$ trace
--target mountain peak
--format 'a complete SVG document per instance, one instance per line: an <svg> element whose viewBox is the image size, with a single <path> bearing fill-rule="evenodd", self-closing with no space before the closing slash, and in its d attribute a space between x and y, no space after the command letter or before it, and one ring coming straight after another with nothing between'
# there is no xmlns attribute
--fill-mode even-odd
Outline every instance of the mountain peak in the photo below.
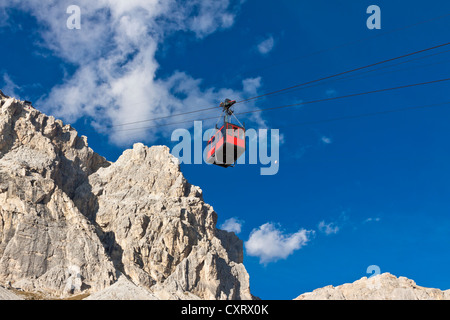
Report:
<svg viewBox="0 0 450 320"><path fill-rule="evenodd" d="M33 108L30 103L0 95L0 222L0 284L33 294L42 294L46 297L68 297L75 294L91 295L95 297L113 296L128 297L123 291L146 292L143 296L159 299L182 299L195 297L206 299L251 299L248 274L242 262L243 252L242 241L233 234L216 228L217 214L210 205L204 203L201 189L188 183L181 172L177 159L172 156L167 146L148 147L141 143L134 144L132 149L125 150L116 162L110 162L89 148L86 137L80 137L74 128Z"/></svg>

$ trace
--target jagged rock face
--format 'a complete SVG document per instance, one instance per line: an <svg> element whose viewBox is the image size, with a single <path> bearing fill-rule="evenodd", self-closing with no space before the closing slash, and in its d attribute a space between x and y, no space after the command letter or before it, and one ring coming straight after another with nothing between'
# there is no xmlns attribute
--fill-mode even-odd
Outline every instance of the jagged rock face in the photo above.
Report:
<svg viewBox="0 0 450 320"><path fill-rule="evenodd" d="M184 296L183 292L190 292L206 299L228 299L251 298L248 283L248 276L242 264L242 242L235 236L215 228L217 216L212 207L204 203L201 189L188 183L179 170L177 159L173 157L166 146L146 147L138 142L131 150L126 150L120 158L109 167L100 169L89 177L89 181L80 187L75 202L91 199L86 209L87 215L92 218L101 230L101 237L118 269L131 278L134 283L150 288L155 285L154 290L172 292L167 298L174 294ZM236 250L236 241L240 245L240 249Z"/></svg>
<svg viewBox="0 0 450 320"><path fill-rule="evenodd" d="M85 289L100 290L110 285L116 278L116 271L96 233L94 227L84 215L80 212L71 199L76 189L89 175L100 167L110 164L87 147L85 139L78 137L74 129L15 100L2 98L1 102L0 117L0 281L10 282L24 290L58 295L72 293L76 289L80 291ZM75 276L70 272L71 266L82 268L84 280L83 285L78 288L67 286L69 277Z"/></svg>
<svg viewBox="0 0 450 320"><path fill-rule="evenodd" d="M152 297L167 299L179 299L197 297L205 299L251 299L248 275L243 265L242 242L233 234L215 228L217 216L212 207L204 203L201 189L188 183L180 171L177 161L164 146L147 147L139 143L130 150L126 150L115 163L110 163L89 148L85 137L79 137L74 129L14 99L4 96L0 93L0 283L10 283L14 287L33 292L39 292L55 296L64 296L88 290L92 293L108 288L121 276L152 293Z"/></svg>
<svg viewBox="0 0 450 320"><path fill-rule="evenodd" d="M344 284L336 287L328 286L317 289L312 292L305 293L297 297L295 300L450 300L450 290L442 291L438 289L419 286L412 280L405 277L397 277L389 273L385 273L368 278L364 277L352 283Z"/></svg>

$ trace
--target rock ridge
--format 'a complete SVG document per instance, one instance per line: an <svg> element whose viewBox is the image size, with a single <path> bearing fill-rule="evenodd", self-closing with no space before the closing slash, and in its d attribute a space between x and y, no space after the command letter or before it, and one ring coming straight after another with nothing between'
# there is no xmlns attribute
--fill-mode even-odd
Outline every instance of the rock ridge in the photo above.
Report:
<svg viewBox="0 0 450 320"><path fill-rule="evenodd" d="M138 296L159 299L252 299L249 286L249 276L243 264L243 242L233 234L216 228L217 215L213 208L204 202L201 189L189 183L182 174L177 160L166 146L147 147L141 143L134 144L132 149L125 150L116 162L110 162L89 148L86 137L78 135L75 129L59 120L41 113L28 103L5 96L0 90L0 284L28 292L42 294L49 297L69 297L76 294L87 293L93 298L115 297L120 299L134 295L123 291L139 292Z"/></svg>
<svg viewBox="0 0 450 320"><path fill-rule="evenodd" d="M293 300L450 300L450 290L442 290L434 288L430 288L419 286L412 280L402 276L398 277L389 273L384 273L367 278L364 277L352 283L348 283L334 287L330 285L301 295Z"/></svg>

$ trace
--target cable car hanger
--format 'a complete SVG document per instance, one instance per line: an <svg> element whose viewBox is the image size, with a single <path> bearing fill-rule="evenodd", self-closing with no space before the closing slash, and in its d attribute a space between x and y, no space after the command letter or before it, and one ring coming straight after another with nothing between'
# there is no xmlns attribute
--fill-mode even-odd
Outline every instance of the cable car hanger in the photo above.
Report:
<svg viewBox="0 0 450 320"><path fill-rule="evenodd" d="M236 102L236 100L225 99L223 103L222 101L220 104L220 106L223 110L222 109L222 113L226 114L224 116L224 122L229 122L229 117L232 116L233 116L235 120L239 123L241 127L245 128L245 125L242 124L234 114L234 110L231 109L231 108ZM216 122L216 129L218 128Z"/></svg>

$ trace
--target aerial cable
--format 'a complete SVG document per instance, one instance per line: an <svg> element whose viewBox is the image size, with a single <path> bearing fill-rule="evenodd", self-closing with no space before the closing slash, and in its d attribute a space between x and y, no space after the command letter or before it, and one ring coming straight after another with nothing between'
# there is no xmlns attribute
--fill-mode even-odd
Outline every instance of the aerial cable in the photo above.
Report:
<svg viewBox="0 0 450 320"><path fill-rule="evenodd" d="M384 69L391 68L403 64L428 58L434 56L450 52L450 50L446 50L441 52L440 52L413 59L410 59L406 61L402 61L397 63L388 65L358 73L345 76L323 82L313 84L308 86L295 88L287 93L292 93L292 92L310 88L318 86L325 84L334 83L339 81L346 80L363 79L367 77L366 74L373 73L368 76L376 76L403 71L420 68L431 66L448 62L449 60L445 60L433 63L404 68L402 69L395 69L395 70L378 73L372 74L376 71ZM283 94L287 92L282 92L278 94ZM256 101L264 97L253 100Z"/></svg>
<svg viewBox="0 0 450 320"><path fill-rule="evenodd" d="M275 107L253 110L237 113L238 114L248 114L257 112L268 111L279 109L292 107L296 106L305 105L321 102L325 102L330 101L342 99L354 97L371 94L384 92L396 90L413 87L425 85L438 83L448 81L450 81L450 78L444 78L446 79L441 79L424 82L394 87L374 90L365 92L346 95L334 97L324 98L322 99L303 102L292 104Z"/></svg>
<svg viewBox="0 0 450 320"><path fill-rule="evenodd" d="M302 59L322 53L335 50L339 48L344 47L361 42L394 33L400 31L408 29L416 26L435 21L445 18L450 16L450 12L442 15L428 19L416 22L412 24L397 28L369 37L362 38L355 40L342 44L323 49L285 61L275 64L260 68L246 71L240 75L245 74L269 68L287 63ZM193 112L198 112L206 110L211 110L219 107L213 107L209 108L205 108ZM149 102L145 101L145 102L136 103L135 105L147 104ZM127 123L115 125L110 127L126 125ZM144 121L152 121L153 119L143 120ZM158 120L161 118L157 118L154 120ZM183 115L182 113L178 115ZM140 121L136 121L139 123Z"/></svg>
<svg viewBox="0 0 450 320"><path fill-rule="evenodd" d="M342 72L332 75L324 77L298 84L285 88L266 93L253 97L241 100L236 102L236 104L246 102L278 93L284 92L289 90L310 84L341 76L347 74L372 67L382 64L397 60L410 56L414 55L439 48L450 45L450 41L446 43L424 49L396 57L388 59L367 65Z"/></svg>
<svg viewBox="0 0 450 320"><path fill-rule="evenodd" d="M300 126L313 125L332 122L340 121L345 120L349 120L362 118L388 114L393 113L408 111L423 109L428 108L432 108L442 106L450 105L450 101L446 101L446 102L431 104L407 107L397 109L393 109L368 113L339 117L312 121L308 121L297 123L292 123L288 125L280 126L276 127L276 129L282 129L287 127ZM213 118L208 118L211 119Z"/></svg>
<svg viewBox="0 0 450 320"><path fill-rule="evenodd" d="M449 105L450 101L446 101L446 102L431 104L415 106L389 110L379 111L354 115L338 117L334 118L318 120L314 121L308 121L297 123L292 123L287 125L276 127L277 129L281 129L286 127L299 126L319 124L324 123L344 120L348 120L361 118L374 116L387 114L406 111L421 109L436 107L440 106Z"/></svg>
<svg viewBox="0 0 450 320"><path fill-rule="evenodd" d="M176 116L178 116L190 114L199 112L217 109L220 107L209 107L211 108L207 108L195 110L187 112L170 115L166 116L158 117L150 119L140 120L132 122L130 122L114 125L109 126L109 128L117 127L122 126L135 124L152 121L160 120L170 118Z"/></svg>
<svg viewBox="0 0 450 320"><path fill-rule="evenodd" d="M259 112L269 111L297 106L306 105L317 103L349 98L354 97L372 94L385 92L426 85L447 82L445 81L450 81L450 77L445 79L441 79L424 82L405 85L363 92L334 97L325 98L321 99L306 101L298 103L273 107L266 108L247 111L236 113L234 114L238 115L247 114ZM193 119L176 122L144 127L116 130L116 132L130 131L139 130L143 130L168 126L186 123L189 123L193 121L204 121L218 118L216 116L200 119Z"/></svg>
<svg viewBox="0 0 450 320"><path fill-rule="evenodd" d="M382 64L397 60L406 57L432 50L449 45L450 43L446 43L417 51L393 58L381 61L357 68L349 70L325 77L313 80L303 83L292 86L263 94L238 101L235 104L244 103L267 96L277 94L282 94L289 90L296 89L309 84L315 83L329 79L335 78L340 76ZM109 128L129 125L165 119L177 116L185 115L200 112L218 109L220 107L208 107L210 108L205 108L186 112L148 119L108 126Z"/></svg>
<svg viewBox="0 0 450 320"><path fill-rule="evenodd" d="M271 68L293 62L301 59L305 59L313 56L345 47L365 41L380 37L400 31L401 31L420 25L445 18L450 16L450 13L446 13L446 14L435 17L417 22L409 25L397 28L381 33L368 37L362 38L344 43L345 44L340 44L327 48L315 51L316 52L309 53L290 59L277 63L268 66L257 68L245 72L242 74L247 74L256 72Z"/></svg>

